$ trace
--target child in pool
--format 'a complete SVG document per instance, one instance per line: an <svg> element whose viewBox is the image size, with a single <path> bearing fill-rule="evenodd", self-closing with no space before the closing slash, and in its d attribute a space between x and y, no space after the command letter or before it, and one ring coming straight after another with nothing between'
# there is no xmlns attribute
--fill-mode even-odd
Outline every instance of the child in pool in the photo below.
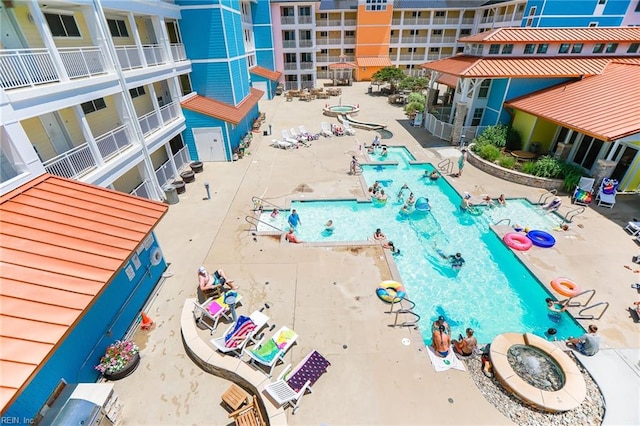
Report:
<svg viewBox="0 0 640 426"><path fill-rule="evenodd" d="M334 225L332 220L328 220L328 221L325 225L325 232L329 234L333 233L335 229Z"/></svg>
<svg viewBox="0 0 640 426"><path fill-rule="evenodd" d="M277 208L275 208L270 215L272 219L273 218L276 218L279 214L279 209Z"/></svg>

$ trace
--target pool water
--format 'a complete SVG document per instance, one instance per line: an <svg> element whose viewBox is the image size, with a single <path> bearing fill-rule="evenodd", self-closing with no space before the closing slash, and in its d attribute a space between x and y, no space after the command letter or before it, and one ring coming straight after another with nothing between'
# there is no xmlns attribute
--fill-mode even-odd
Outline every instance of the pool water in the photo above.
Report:
<svg viewBox="0 0 640 426"><path fill-rule="evenodd" d="M550 316L544 299L551 296L547 291L491 229L489 225L505 217L524 226L550 231L561 219L551 214L542 214L539 209L522 199L507 200L507 207L483 208L482 215L474 216L459 209L461 198L445 179L433 181L423 177L424 171L434 170L431 164L409 165L410 157L405 149L390 147L389 157L398 158L399 165L363 165L363 174L368 186L377 180L390 197L387 203L347 201L311 201L293 202L292 207L298 210L302 223L296 233L304 241L360 241L370 239L377 227L402 251L394 258L407 292L407 297L416 303L415 311L422 317L420 327L425 343L431 340L431 321L444 314L452 328L452 335L464 334L465 327L472 327L479 342L490 342L496 335L506 332L532 332L543 337L549 328L557 329L556 338L560 339L583 334L584 330L566 313ZM417 197L427 197L431 206L431 212L424 214L414 212L409 215L399 213L403 204L396 196L405 182ZM455 271L439 256L439 251L448 255L460 252L467 262L460 271ZM287 229L286 220L289 212L282 212L273 220L265 210L262 219L282 229ZM335 227L334 233L327 233L323 226L331 218ZM378 283L370 283L373 293ZM274 230L266 227L257 230Z"/></svg>
<svg viewBox="0 0 640 426"><path fill-rule="evenodd" d="M333 111L334 112L345 113L349 113L357 109L356 108L356 107L346 105L348 106L329 106L329 110Z"/></svg>

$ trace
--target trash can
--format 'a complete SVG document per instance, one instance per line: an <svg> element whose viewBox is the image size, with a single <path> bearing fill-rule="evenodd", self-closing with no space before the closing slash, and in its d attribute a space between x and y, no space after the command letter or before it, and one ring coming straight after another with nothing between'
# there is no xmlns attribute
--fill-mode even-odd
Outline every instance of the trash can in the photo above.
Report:
<svg viewBox="0 0 640 426"><path fill-rule="evenodd" d="M372 94L372 86L369 86L368 89L368 94Z"/></svg>
<svg viewBox="0 0 640 426"><path fill-rule="evenodd" d="M179 198L177 192L177 190L175 186L171 184L166 184L163 188L165 194L166 202L169 204L175 204L179 202Z"/></svg>

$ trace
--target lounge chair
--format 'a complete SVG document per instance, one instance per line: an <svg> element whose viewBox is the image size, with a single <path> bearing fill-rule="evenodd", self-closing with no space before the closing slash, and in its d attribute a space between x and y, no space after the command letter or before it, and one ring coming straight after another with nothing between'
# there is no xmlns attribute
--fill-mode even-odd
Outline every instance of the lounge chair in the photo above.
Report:
<svg viewBox="0 0 640 426"><path fill-rule="evenodd" d="M293 406L293 414L299 407L300 401L307 390L312 393L312 387L319 378L325 373L330 362L324 358L318 351L313 351L306 357L287 375L291 365L287 366L283 372L275 382L267 384L264 388L267 392L280 406L289 405Z"/></svg>
<svg viewBox="0 0 640 426"><path fill-rule="evenodd" d="M636 236L640 234L640 221L629 221L627 226L624 229L629 232L632 236Z"/></svg>
<svg viewBox="0 0 640 426"><path fill-rule="evenodd" d="M332 137L333 134L329 125L327 122L321 122L321 135L327 137Z"/></svg>
<svg viewBox="0 0 640 426"><path fill-rule="evenodd" d="M269 368L268 378L272 376L273 369L277 363L294 343L298 339L298 334L288 328L283 326L270 338L266 342L262 338L258 343L255 348L243 351L249 356L249 363L257 363L265 366Z"/></svg>
<svg viewBox="0 0 640 426"><path fill-rule="evenodd" d="M572 203L580 205L586 206L590 204L593 198L593 187L595 182L595 178L585 177L581 177L579 182L574 191L572 197Z"/></svg>
<svg viewBox="0 0 640 426"><path fill-rule="evenodd" d="M225 296L230 293L228 292L215 299L211 297L201 304L194 300L194 308L193 312L195 321L199 324L201 324L208 328L212 335L217 327L219 320L223 317L228 320L231 320L231 308L228 304L224 302ZM236 293L235 304L240 304L242 299L241 295Z"/></svg>
<svg viewBox="0 0 640 426"><path fill-rule="evenodd" d="M350 135L355 135L355 129L351 127L350 123L348 121L344 120L342 124L343 124L345 134Z"/></svg>
<svg viewBox="0 0 640 426"><path fill-rule="evenodd" d="M245 347L261 329L267 325L270 318L259 311L255 311L247 317L242 315L238 317L237 321L229 326L222 336L217 338L211 339L211 343L221 352L225 354L230 353L234 353L240 357Z"/></svg>
<svg viewBox="0 0 640 426"><path fill-rule="evenodd" d="M295 145L296 144L298 143L298 140L294 138L290 135L288 130L285 129L281 132L283 140L290 143Z"/></svg>
<svg viewBox="0 0 640 426"><path fill-rule="evenodd" d="M616 198L617 187L619 183L616 179L605 178L602 182L598 191L596 198L598 202L598 206L601 206L609 208L613 208L616 202L615 198Z"/></svg>
<svg viewBox="0 0 640 426"><path fill-rule="evenodd" d="M272 139L271 142L271 146L282 149L291 149L295 147L295 145L289 142L276 139Z"/></svg>
<svg viewBox="0 0 640 426"><path fill-rule="evenodd" d="M261 412L258 404L257 397L253 396L251 403L247 405L242 407L235 411L229 414L229 418L232 418L236 426L266 426L266 422L265 422Z"/></svg>

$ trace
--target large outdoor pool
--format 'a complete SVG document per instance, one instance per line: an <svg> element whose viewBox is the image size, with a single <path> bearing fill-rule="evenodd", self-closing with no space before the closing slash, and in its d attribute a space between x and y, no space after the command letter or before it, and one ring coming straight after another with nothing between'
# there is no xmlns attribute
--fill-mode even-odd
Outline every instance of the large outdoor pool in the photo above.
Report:
<svg viewBox="0 0 640 426"><path fill-rule="evenodd" d="M482 215L474 216L459 209L461 198L445 179L439 179L435 182L423 177L424 171L434 169L430 164L410 165L408 152L401 148L389 148L389 156L383 161L397 161L398 165L363 165L363 173L368 186L377 180L389 195L387 203L360 203L356 201L309 201L293 202L291 207L298 210L302 223L296 235L304 241L361 241L371 238L376 228L381 228L383 232L402 251L395 258L408 298L416 303L415 311L422 317L421 328L424 340L429 341L431 337L430 323L439 315L444 315L452 327L454 336L464 332L464 328L473 327L480 342L490 342L496 335L506 332L532 332L543 337L549 328L556 328L559 339L582 334L584 330L566 312L559 317L549 315L545 301L550 294L488 226L504 218L533 229L550 231L562 221L555 214L547 214L524 199L508 199L506 207L484 208ZM402 204L395 197L405 182L417 197L428 197L431 207L431 213L403 215L400 211ZM450 255L460 251L466 262L465 266L457 273L438 255L436 249ZM273 220L265 210L261 219L281 229L288 229L286 221L289 212L283 212ZM330 218L335 223L335 231L330 235L325 232L324 225ZM378 283L367 283L373 293ZM266 226L259 226L258 231L274 230ZM500 194L489 192L494 198ZM531 250L543 250L535 247Z"/></svg>

